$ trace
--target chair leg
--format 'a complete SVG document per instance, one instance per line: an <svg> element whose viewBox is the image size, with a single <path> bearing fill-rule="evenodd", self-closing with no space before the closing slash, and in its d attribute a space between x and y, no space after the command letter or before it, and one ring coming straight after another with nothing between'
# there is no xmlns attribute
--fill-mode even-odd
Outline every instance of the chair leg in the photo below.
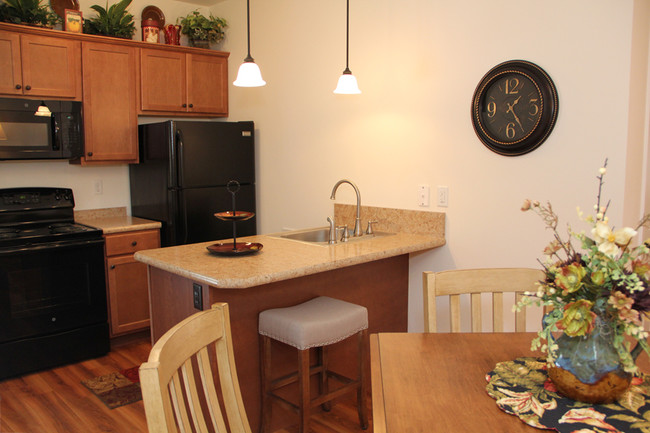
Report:
<svg viewBox="0 0 650 433"><path fill-rule="evenodd" d="M299 433L309 433L309 425L311 401L310 382L310 372L309 349L298 351L298 357L299 369L298 373L299 385L299 410L300 418Z"/></svg>
<svg viewBox="0 0 650 433"><path fill-rule="evenodd" d="M366 345L367 339L367 328L358 333L358 377L360 383L357 392L357 402L359 419L361 427L365 431L368 427L368 417L367 408L365 402L365 398L367 390L367 379L365 371L365 367L367 355Z"/></svg>
<svg viewBox="0 0 650 433"><path fill-rule="evenodd" d="M272 399L269 394L271 386L271 339L266 336L261 336L260 341L261 371L261 376L262 412L260 433L270 433L272 416Z"/></svg>
<svg viewBox="0 0 650 433"><path fill-rule="evenodd" d="M322 346L317 348L318 352L318 362L321 368L320 377L320 390L319 388L320 395L324 395L329 393L328 370L328 351L327 346ZM331 402L328 401L322 404L321 406L324 411L329 412L331 409Z"/></svg>

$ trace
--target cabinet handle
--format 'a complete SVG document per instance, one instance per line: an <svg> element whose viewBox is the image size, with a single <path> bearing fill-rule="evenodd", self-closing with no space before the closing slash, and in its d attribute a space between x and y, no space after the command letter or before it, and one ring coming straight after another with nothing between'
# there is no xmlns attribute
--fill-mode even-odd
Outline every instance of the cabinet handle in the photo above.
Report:
<svg viewBox="0 0 650 433"><path fill-rule="evenodd" d="M111 265L110 268L111 270L115 269L115 265Z"/></svg>
<svg viewBox="0 0 650 433"><path fill-rule="evenodd" d="M16 84L15 87L16 89L20 89L23 87L19 84Z"/></svg>
<svg viewBox="0 0 650 433"><path fill-rule="evenodd" d="M89 152L88 151L87 156L92 157L93 156L93 152Z"/></svg>
<svg viewBox="0 0 650 433"><path fill-rule="evenodd" d="M193 104L189 104L189 107L192 108L193 108Z"/></svg>
<svg viewBox="0 0 650 433"><path fill-rule="evenodd" d="M137 241L132 241L131 245L134 246L138 245L137 244Z"/></svg>
<svg viewBox="0 0 650 433"><path fill-rule="evenodd" d="M26 87L25 85L25 89L29 91L30 89L31 91L31 86L27 85Z"/></svg>
<svg viewBox="0 0 650 433"><path fill-rule="evenodd" d="M182 104L182 107L185 108L187 107L187 104L183 103L185 104Z"/></svg>

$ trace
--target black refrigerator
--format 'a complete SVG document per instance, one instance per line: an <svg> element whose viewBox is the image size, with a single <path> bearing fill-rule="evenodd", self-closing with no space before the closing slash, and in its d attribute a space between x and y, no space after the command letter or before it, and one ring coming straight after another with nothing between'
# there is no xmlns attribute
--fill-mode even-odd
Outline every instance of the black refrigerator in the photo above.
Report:
<svg viewBox="0 0 650 433"><path fill-rule="evenodd" d="M169 121L139 125L139 164L130 165L130 184L132 215L161 222L161 247L233 238L232 223L216 219L214 213L232 210L232 195L227 187L228 181L237 181L240 186L235 196L237 211L256 211L255 189L254 126L253 121L231 122ZM247 236L256 234L256 217L236 223L237 236Z"/></svg>

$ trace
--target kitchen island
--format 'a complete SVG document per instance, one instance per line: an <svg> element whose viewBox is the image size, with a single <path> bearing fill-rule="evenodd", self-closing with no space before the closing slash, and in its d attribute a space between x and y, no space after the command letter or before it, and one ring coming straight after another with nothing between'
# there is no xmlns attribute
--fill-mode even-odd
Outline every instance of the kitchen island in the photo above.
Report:
<svg viewBox="0 0 650 433"><path fill-rule="evenodd" d="M402 226L385 224L380 228L395 234L332 245L313 244L264 235L242 238L237 241L263 244L261 252L250 255L231 257L215 256L206 249L215 241L136 252L135 259L148 264L151 318L152 343L179 321L201 309L208 309L213 302L226 302L230 305L231 324L236 362L243 398L253 431L257 430L260 417L260 390L258 336L257 329L259 313L263 310L294 305L319 296L328 296L365 306L369 315L369 333L407 331L409 253L427 250L444 245L444 214L429 212L401 211L412 217L429 219L427 224L417 220L412 228L403 222L414 220L401 217ZM351 339L332 346L331 353L332 367L341 373L355 377L355 343ZM277 374L287 373L297 365L295 351L277 344L273 350L274 364L279 367ZM381 221L381 208L364 208L370 219ZM274 416L275 423L284 420L293 421L295 416ZM344 208L336 214L339 221L344 221L345 205L336 205ZM379 212L379 218L371 212Z"/></svg>

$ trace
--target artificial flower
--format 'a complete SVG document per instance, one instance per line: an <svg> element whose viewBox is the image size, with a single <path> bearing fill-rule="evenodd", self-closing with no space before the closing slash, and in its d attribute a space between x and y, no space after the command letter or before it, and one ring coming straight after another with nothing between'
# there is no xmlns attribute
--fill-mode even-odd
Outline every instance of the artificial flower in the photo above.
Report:
<svg viewBox="0 0 650 433"><path fill-rule="evenodd" d="M599 251L611 257L616 256L620 251L620 247L626 246L637 233L634 229L627 227L614 231L612 231L606 223L599 220L591 231L598 246Z"/></svg>
<svg viewBox="0 0 650 433"><path fill-rule="evenodd" d="M596 314L592 311L593 303L585 299L581 299L577 301L566 305L562 319L557 323L557 327L564 330L565 334L571 337L583 336L590 333L594 328L595 324Z"/></svg>
<svg viewBox="0 0 650 433"><path fill-rule="evenodd" d="M555 279L555 282L557 286L567 293L572 293L578 290L583 285L582 281L586 274L586 269L578 263L572 263L559 269Z"/></svg>

